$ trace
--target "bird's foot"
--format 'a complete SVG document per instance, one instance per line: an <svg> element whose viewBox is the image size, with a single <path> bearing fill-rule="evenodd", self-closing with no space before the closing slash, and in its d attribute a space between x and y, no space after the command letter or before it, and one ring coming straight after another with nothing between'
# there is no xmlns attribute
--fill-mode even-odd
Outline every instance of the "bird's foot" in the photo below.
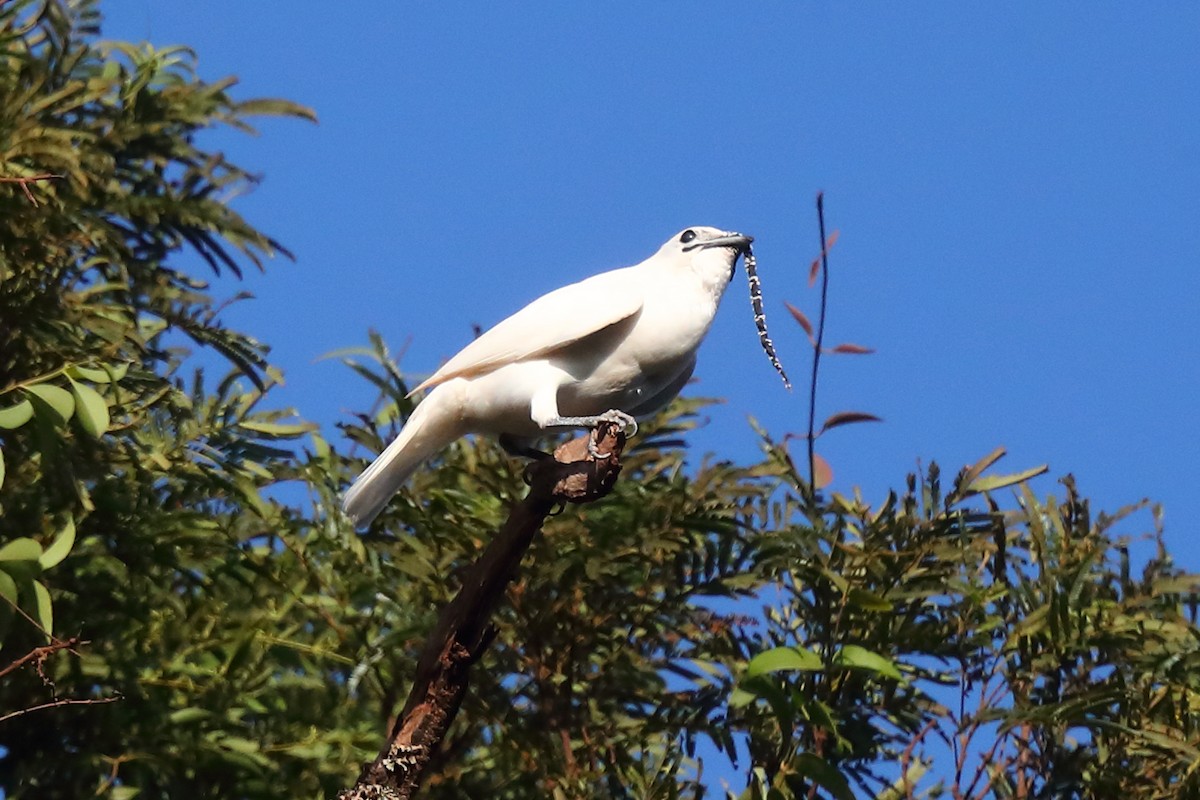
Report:
<svg viewBox="0 0 1200 800"><path fill-rule="evenodd" d="M630 415L620 410L613 409L596 416L596 424L591 429L588 444L588 452L595 459L606 459L612 454L599 451L597 440L600 424L605 423L620 425L622 431L625 431L627 436L636 435L638 428L636 420Z"/></svg>

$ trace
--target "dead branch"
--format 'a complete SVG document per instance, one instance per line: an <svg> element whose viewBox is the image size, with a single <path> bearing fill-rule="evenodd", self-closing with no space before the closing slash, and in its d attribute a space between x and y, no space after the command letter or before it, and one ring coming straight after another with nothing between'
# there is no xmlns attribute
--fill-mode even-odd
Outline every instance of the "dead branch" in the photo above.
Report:
<svg viewBox="0 0 1200 800"><path fill-rule="evenodd" d="M339 800L403 800L415 796L430 761L438 749L466 694L470 667L479 660L498 631L489 622L526 551L555 505L590 502L607 495L621 470L619 460L626 438L616 425L604 424L597 432L597 448L608 456L594 459L588 452L589 435L578 436L559 447L553 457L532 463L529 470L530 492L511 509L508 519L464 577L462 589L443 612L420 657L408 699L377 759L364 767L354 787L339 794Z"/></svg>

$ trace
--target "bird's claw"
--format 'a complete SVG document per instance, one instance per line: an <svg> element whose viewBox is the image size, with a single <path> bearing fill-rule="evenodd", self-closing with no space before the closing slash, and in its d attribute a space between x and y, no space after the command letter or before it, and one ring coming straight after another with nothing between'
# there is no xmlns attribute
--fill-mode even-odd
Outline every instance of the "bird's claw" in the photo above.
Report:
<svg viewBox="0 0 1200 800"><path fill-rule="evenodd" d="M601 414L598 418L602 421L620 425L622 430L630 437L636 435L638 431L638 424L633 416L625 412L614 409Z"/></svg>
<svg viewBox="0 0 1200 800"><path fill-rule="evenodd" d="M598 416L599 422L619 425L622 432L627 436L636 436L638 429L638 425L634 417L622 411L613 409ZM611 453L604 453L599 450L596 441L599 429L598 425L591 429L588 444L588 452L595 459L603 459L611 457Z"/></svg>
<svg viewBox="0 0 1200 800"><path fill-rule="evenodd" d="M604 453L600 451L597 445L596 439L599 428L595 427L590 430L587 448L592 458L598 460L610 458L611 453Z"/></svg>

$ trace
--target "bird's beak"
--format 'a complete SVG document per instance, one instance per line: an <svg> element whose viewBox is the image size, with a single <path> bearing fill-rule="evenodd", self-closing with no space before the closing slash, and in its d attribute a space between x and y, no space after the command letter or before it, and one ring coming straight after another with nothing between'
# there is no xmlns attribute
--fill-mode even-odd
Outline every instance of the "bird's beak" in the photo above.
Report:
<svg viewBox="0 0 1200 800"><path fill-rule="evenodd" d="M736 233L728 233L723 236L719 236L714 239L710 239L706 241L699 241L688 247L684 247L684 252L698 248L707 249L710 247L731 247L740 253L750 246L750 242L754 241L754 236Z"/></svg>
<svg viewBox="0 0 1200 800"><path fill-rule="evenodd" d="M753 241L753 236L732 232L723 236L705 241L701 243L701 247L705 249L713 247L730 247L735 248L739 252L747 249Z"/></svg>

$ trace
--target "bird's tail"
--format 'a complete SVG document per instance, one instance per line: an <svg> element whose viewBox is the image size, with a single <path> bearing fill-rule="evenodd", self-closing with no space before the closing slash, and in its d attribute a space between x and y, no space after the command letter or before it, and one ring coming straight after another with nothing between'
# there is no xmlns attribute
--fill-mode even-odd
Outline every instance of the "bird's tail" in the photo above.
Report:
<svg viewBox="0 0 1200 800"><path fill-rule="evenodd" d="M357 526L366 525L376 517L392 497L420 465L464 433L458 416L436 402L432 395L418 405L398 435L364 472L354 481L343 497L342 508Z"/></svg>

